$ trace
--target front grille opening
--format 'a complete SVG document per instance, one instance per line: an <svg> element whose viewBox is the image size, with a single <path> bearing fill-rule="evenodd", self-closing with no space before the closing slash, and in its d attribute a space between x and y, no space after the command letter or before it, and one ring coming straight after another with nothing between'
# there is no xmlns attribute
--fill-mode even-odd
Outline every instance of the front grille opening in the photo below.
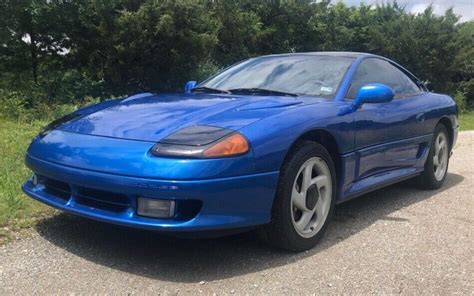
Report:
<svg viewBox="0 0 474 296"><path fill-rule="evenodd" d="M90 199L93 199L101 202L119 205L120 206L130 206L130 201L128 196L123 194L110 192L88 188L80 187L82 188L78 188L77 195Z"/></svg>
<svg viewBox="0 0 474 296"><path fill-rule="evenodd" d="M52 179L46 178L44 178L41 182L41 183L44 187L44 191L49 194L64 200L66 201L70 199L71 195L71 187L66 183Z"/></svg>
<svg viewBox="0 0 474 296"><path fill-rule="evenodd" d="M90 188L79 187L75 196L76 203L84 205L90 207L104 210L114 212L122 212L127 210L130 206L130 202L129 197L123 194L104 191Z"/></svg>
<svg viewBox="0 0 474 296"><path fill-rule="evenodd" d="M197 215L200 211L202 207L202 201L198 200L179 200L177 201L176 202L176 219L181 220L189 220L197 216Z"/></svg>
<svg viewBox="0 0 474 296"><path fill-rule="evenodd" d="M85 197L86 196L76 195L75 198L76 203L86 206L91 208L104 210L107 211L119 213L119 212L123 212L127 210L128 206L117 204L113 204L111 203L98 200Z"/></svg>

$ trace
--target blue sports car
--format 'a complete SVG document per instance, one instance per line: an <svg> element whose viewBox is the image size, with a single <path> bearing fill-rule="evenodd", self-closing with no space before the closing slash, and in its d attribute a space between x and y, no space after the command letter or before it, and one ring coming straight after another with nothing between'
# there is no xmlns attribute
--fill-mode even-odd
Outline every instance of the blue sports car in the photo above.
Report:
<svg viewBox="0 0 474 296"><path fill-rule="evenodd" d="M287 250L300 251L313 247L325 232L335 205L376 189L413 177L424 189L436 189L442 186L447 174L449 159L458 134L457 106L452 98L446 95L429 92L424 84L406 69L391 60L371 54L344 52L318 52L262 56L240 62L198 84L193 81L187 83L183 93L163 94L142 93L123 99L110 100L78 110L51 123L34 138L26 154L26 164L35 174L23 184L24 193L35 199L66 212L101 221L173 234L204 234L255 229L270 244Z"/></svg>

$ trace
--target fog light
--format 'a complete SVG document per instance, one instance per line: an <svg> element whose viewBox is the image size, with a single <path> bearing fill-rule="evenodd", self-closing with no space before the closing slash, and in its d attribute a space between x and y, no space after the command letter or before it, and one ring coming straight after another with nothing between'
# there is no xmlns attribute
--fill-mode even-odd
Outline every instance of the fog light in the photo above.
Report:
<svg viewBox="0 0 474 296"><path fill-rule="evenodd" d="M138 198L138 209L137 211L138 215L143 216L157 218L169 218L174 216L175 208L175 201L143 198Z"/></svg>

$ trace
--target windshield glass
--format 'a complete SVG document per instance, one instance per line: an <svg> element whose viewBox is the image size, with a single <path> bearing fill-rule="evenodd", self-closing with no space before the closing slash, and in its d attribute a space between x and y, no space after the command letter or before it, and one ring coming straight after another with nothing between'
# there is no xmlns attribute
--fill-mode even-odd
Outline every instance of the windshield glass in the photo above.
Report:
<svg viewBox="0 0 474 296"><path fill-rule="evenodd" d="M212 77L198 86L228 91L235 89L264 89L301 95L320 96L333 98L345 73L353 61L353 58L337 56L311 55L288 55L284 56L268 56L255 58L247 60L235 65Z"/></svg>

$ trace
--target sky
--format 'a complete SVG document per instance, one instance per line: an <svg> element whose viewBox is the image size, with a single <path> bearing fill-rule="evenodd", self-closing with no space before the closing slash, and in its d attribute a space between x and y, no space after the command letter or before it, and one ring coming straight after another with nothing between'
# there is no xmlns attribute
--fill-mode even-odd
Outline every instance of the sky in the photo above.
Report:
<svg viewBox="0 0 474 296"><path fill-rule="evenodd" d="M406 5L407 11L414 13L418 13L422 12L431 4L433 5L435 14L444 14L445 11L451 7L453 7L455 13L461 17L461 22L474 20L474 0L397 0L398 3ZM374 4L388 2L385 0L336 0L338 1L332 0L335 2L341 1L346 3L350 5L357 5L361 3L370 4Z"/></svg>

